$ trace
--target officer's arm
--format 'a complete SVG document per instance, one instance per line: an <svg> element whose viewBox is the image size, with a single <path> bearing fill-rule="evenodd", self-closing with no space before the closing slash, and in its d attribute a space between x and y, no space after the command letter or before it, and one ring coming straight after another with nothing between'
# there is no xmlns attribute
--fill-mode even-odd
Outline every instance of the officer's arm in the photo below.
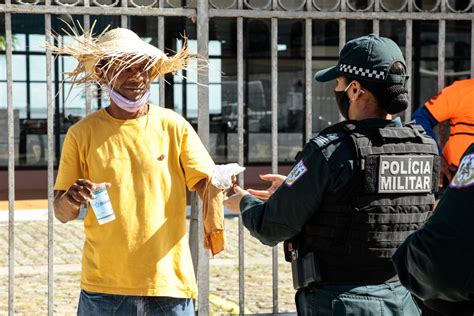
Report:
<svg viewBox="0 0 474 316"><path fill-rule="evenodd" d="M413 239L416 233L409 236L397 250L393 256L392 261L401 283L411 292L422 299L426 297L428 293L432 292L429 282L424 282L426 279L425 266L431 264L431 260L425 252L418 249L413 249Z"/></svg>
<svg viewBox="0 0 474 316"><path fill-rule="evenodd" d="M471 271L471 267L465 268L466 264L462 263L458 264L455 263L459 256L456 252L458 249L454 240L452 232L446 234L447 229L439 229L438 225L425 230L426 225L431 226L429 221L425 226L408 237L398 249L392 257L392 261L401 283L405 287L416 296L424 300L437 298L451 300L463 300L464 286L466 278L465 271ZM447 243L452 245L447 247Z"/></svg>
<svg viewBox="0 0 474 316"><path fill-rule="evenodd" d="M251 195L244 196L240 203L240 207L244 226L250 231L251 235L258 239L266 245L273 246L296 235L302 231L304 225L311 217L317 209L330 182L331 176L327 160L320 150L314 144L310 143L305 146L300 159L290 173L287 179L266 203L263 202Z"/></svg>
<svg viewBox="0 0 474 316"><path fill-rule="evenodd" d="M439 151L441 154L441 149L438 141L433 129L435 126L439 124L439 123L433 116L426 107L425 105L422 105L413 113L412 118L415 122L423 127L427 134L431 137L437 142Z"/></svg>
<svg viewBox="0 0 474 316"><path fill-rule="evenodd" d="M463 184L449 186L443 195L432 215L422 228L413 233L403 242L392 257L392 261L401 282L407 289L422 299L441 299L449 301L462 301L472 299L474 258L472 241L473 237L472 223L474 222L474 213L471 208L474 203L474 187L467 184L473 179L474 171L471 171L465 179ZM474 144L466 150L465 155L474 154ZM465 156L460 163L469 161L471 157Z"/></svg>

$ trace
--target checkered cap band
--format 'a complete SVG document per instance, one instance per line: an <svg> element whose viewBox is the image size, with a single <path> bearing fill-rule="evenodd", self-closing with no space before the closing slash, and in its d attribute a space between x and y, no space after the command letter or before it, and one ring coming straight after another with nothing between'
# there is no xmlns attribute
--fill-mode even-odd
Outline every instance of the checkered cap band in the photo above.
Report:
<svg viewBox="0 0 474 316"><path fill-rule="evenodd" d="M341 73L345 73L357 76L368 78L381 80L385 80L386 76L385 72L384 71L380 71L362 68L362 67L355 66L344 64L340 64L339 67L339 72Z"/></svg>

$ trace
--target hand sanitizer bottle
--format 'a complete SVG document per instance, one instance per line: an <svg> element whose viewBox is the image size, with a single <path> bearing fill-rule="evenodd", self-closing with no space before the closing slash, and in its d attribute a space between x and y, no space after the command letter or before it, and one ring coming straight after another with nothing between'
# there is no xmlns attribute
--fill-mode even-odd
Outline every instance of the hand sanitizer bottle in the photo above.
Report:
<svg viewBox="0 0 474 316"><path fill-rule="evenodd" d="M95 199L89 201L94 211L96 217L100 225L107 223L111 221L115 220L115 215L111 203L105 183L101 183L98 188L98 189L94 191Z"/></svg>

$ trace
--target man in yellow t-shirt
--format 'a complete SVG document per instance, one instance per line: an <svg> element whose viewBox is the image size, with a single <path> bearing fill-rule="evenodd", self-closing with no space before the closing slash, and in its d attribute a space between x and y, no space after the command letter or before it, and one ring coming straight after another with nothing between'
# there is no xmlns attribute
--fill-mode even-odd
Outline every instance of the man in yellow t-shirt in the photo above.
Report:
<svg viewBox="0 0 474 316"><path fill-rule="evenodd" d="M80 62L73 75L81 75L84 80L94 80L109 88L110 105L88 116L70 128L65 139L55 187L54 215L63 223L77 218L81 206L96 197L94 193L100 184L106 184L115 216L114 220L100 225L90 206L84 221L86 237L83 252L81 286L78 315L136 315L140 314L194 315L192 298L196 298L197 290L186 233L186 185L190 191L206 182L211 177L214 163L189 123L175 112L148 104L150 84L158 76L168 72L174 72L184 67L188 58L186 47L173 57L168 57L155 47L144 42L132 31L118 28L107 32L96 39L86 35L77 39L84 42L69 51L65 48L52 48L58 53L72 53ZM77 47L87 47L87 52L78 52Z"/></svg>

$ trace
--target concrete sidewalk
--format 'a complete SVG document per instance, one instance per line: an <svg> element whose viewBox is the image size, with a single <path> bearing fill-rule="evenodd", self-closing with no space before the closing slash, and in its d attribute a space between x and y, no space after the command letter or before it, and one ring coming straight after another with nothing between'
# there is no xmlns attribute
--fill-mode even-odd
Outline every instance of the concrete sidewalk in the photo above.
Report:
<svg viewBox="0 0 474 316"><path fill-rule="evenodd" d="M47 237L47 210L32 209L15 211L15 315L43 315L47 313L47 256L48 252ZM64 225L55 219L54 228L54 305L55 315L75 315L79 290L81 253L84 237L82 220L77 220ZM238 268L238 218L230 217L225 220L226 233L228 248L210 261L210 295L211 311L213 315L229 314L238 312L239 283ZM272 313L272 281L271 248L262 245L246 232L245 239L245 296L247 313ZM0 221L0 315L7 313L8 277L8 221ZM292 286L290 265L283 261L283 253L280 247L279 270L279 312L294 312L294 291ZM9 214L5 211L0 211L0 217Z"/></svg>
<svg viewBox="0 0 474 316"><path fill-rule="evenodd" d="M31 209L23 210L25 209L20 209L18 210L14 210L14 218L15 222L32 221L47 221L48 217L48 209ZM0 209L0 222L8 222L9 220L9 211Z"/></svg>

